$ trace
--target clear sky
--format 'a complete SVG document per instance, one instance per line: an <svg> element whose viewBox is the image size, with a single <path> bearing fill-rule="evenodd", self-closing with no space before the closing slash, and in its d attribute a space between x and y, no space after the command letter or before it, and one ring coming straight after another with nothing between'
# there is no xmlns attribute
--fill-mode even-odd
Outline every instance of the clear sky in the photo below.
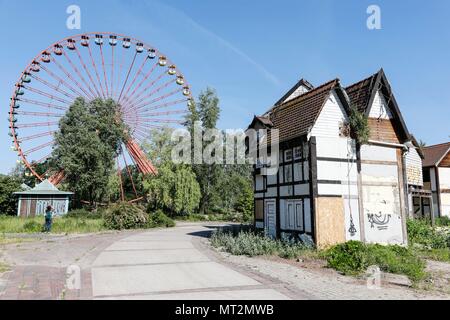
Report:
<svg viewBox="0 0 450 320"><path fill-rule="evenodd" d="M107 31L126 34L153 45L174 61L191 84L195 96L207 86L215 87L221 100L222 113L220 123L221 128L242 128L247 126L253 115L262 113L276 101L300 78L305 78L316 86L337 76L345 86L376 72L380 67L384 68L409 129L416 137L430 144L448 141L450 133L450 1L444 0L425 1L413 0L404 1L358 0L244 0L213 1L209 0L154 0L62 1L0 0L0 61L2 68L0 72L0 119L4 119L0 132L0 172L7 173L15 166L16 154L10 150L11 140L8 135L7 113L13 86L21 72L33 57L52 43L68 35L86 32ZM71 3L81 7L81 30L68 30L66 26L66 9ZM367 6L377 4L381 10L381 30L369 30L366 26Z"/></svg>

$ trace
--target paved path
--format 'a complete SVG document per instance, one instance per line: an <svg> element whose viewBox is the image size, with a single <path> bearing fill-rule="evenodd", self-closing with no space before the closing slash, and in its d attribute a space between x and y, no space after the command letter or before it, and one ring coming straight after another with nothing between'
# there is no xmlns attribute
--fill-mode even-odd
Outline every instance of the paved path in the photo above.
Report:
<svg viewBox="0 0 450 320"><path fill-rule="evenodd" d="M209 229L198 225L191 225L187 224L175 228L153 231L149 231L127 237L114 243L101 252L92 265L92 290L94 299L244 299L289 299L290 292L278 284L241 271L235 270L229 266L216 262L213 257L202 252L196 244L198 238Z"/></svg>

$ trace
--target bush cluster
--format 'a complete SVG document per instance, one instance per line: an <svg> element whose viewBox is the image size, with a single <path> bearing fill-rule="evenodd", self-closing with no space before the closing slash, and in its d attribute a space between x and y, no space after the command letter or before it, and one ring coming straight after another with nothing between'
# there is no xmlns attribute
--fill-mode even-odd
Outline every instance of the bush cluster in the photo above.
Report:
<svg viewBox="0 0 450 320"><path fill-rule="evenodd" d="M211 239L211 243L214 247L219 248L234 255L256 256L261 255L277 255L284 258L295 258L301 255L305 251L309 249L299 242L275 240L267 237L261 234L256 233L252 231L239 231L237 234L232 232L232 230L215 230L212 234Z"/></svg>
<svg viewBox="0 0 450 320"><path fill-rule="evenodd" d="M149 215L149 219L147 225L147 227L151 228L156 227L174 227L175 225L175 221L166 215L160 210L158 210L154 213L150 213Z"/></svg>
<svg viewBox="0 0 450 320"><path fill-rule="evenodd" d="M109 229L117 230L128 229L134 229L143 228L147 226L148 220L148 216L140 206L132 204L126 202L122 202L112 206L105 210L103 215L105 226Z"/></svg>
<svg viewBox="0 0 450 320"><path fill-rule="evenodd" d="M407 248L396 245L390 245L386 246L377 244L367 244L357 241L351 241L334 246L324 252L323 255L327 260L328 266L345 274L354 275L358 275L364 273L370 265L377 265L383 271L398 274L403 274L407 276L413 281L417 281L425 277L425 262L412 251Z"/></svg>
<svg viewBox="0 0 450 320"><path fill-rule="evenodd" d="M420 246L426 249L442 249L450 247L450 236L449 232L447 228L440 228L432 227L429 222L430 221L425 220L411 219L407 221L407 228L409 243L411 245ZM445 223L446 220L441 218L439 223Z"/></svg>

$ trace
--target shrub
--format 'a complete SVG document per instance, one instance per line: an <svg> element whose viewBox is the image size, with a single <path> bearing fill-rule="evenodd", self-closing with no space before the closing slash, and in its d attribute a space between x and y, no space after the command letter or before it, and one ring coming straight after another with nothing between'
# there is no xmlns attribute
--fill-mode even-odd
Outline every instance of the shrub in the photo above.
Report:
<svg viewBox="0 0 450 320"><path fill-rule="evenodd" d="M357 241L350 241L345 243L337 245L333 247L326 251L325 256L328 262L328 266L345 274L353 274L353 275L361 273L365 271L369 265L367 258L367 249L365 245L361 242Z"/></svg>
<svg viewBox="0 0 450 320"><path fill-rule="evenodd" d="M438 226L450 226L450 218L446 216L441 216L443 217L439 217L435 219L435 225Z"/></svg>
<svg viewBox="0 0 450 320"><path fill-rule="evenodd" d="M422 279L425 275L425 262L421 259L412 251L404 247L395 245L385 246L377 244L367 244L357 241L350 241L348 242L334 246L324 252L324 256L327 260L328 266L345 274L354 275L358 275L364 273L370 265L377 265L383 271L398 274L404 274L414 281Z"/></svg>
<svg viewBox="0 0 450 320"><path fill-rule="evenodd" d="M148 227L174 227L175 225L175 221L163 213L161 210L157 210L157 211L149 216Z"/></svg>
<svg viewBox="0 0 450 320"><path fill-rule="evenodd" d="M277 255L284 258L295 258L297 257L307 250L301 243L292 241L282 241L269 238L261 234L256 233L252 231L244 231L228 230L215 230L212 234L210 241L212 246L219 248L234 255L256 256L261 255Z"/></svg>
<svg viewBox="0 0 450 320"><path fill-rule="evenodd" d="M448 247L449 235L443 230L439 230L435 228L430 225L429 221L425 220L411 219L407 221L407 226L408 238L411 245L418 245L426 247L428 249L435 249L444 248Z"/></svg>
<svg viewBox="0 0 450 320"><path fill-rule="evenodd" d="M131 204L125 202L121 202L108 208L104 213L104 218L105 226L109 229L120 230L125 229L129 229L142 228L146 226L148 222L148 217L141 207Z"/></svg>

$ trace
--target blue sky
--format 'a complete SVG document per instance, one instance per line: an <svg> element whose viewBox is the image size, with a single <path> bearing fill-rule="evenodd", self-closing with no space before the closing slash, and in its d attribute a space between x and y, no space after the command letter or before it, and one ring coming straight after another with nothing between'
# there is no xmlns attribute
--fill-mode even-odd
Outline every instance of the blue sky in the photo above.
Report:
<svg viewBox="0 0 450 320"><path fill-rule="evenodd" d="M21 72L33 57L52 43L66 36L83 32L108 31L130 35L153 45L171 58L183 72L191 85L195 96L207 86L215 87L221 100L222 113L220 123L220 128L241 128L247 125L254 114L261 114L303 76L315 86L338 76L345 86L368 76L383 67L391 83L395 95L410 131L429 144L449 141L450 99L450 2L445 0L424 1L414 0L403 1L359 0L281 0L277 1L249 0L208 1L204 0L134 1L113 0L103 1L10 1L0 0L0 38L2 42L0 82L0 117L4 122L0 129L0 172L5 173L15 166L16 154L10 150L7 119L9 100L14 84ZM72 4L80 5L82 15L81 30L67 30L66 25L66 8ZM371 3L381 7L382 30L368 30L366 26L367 8Z"/></svg>

